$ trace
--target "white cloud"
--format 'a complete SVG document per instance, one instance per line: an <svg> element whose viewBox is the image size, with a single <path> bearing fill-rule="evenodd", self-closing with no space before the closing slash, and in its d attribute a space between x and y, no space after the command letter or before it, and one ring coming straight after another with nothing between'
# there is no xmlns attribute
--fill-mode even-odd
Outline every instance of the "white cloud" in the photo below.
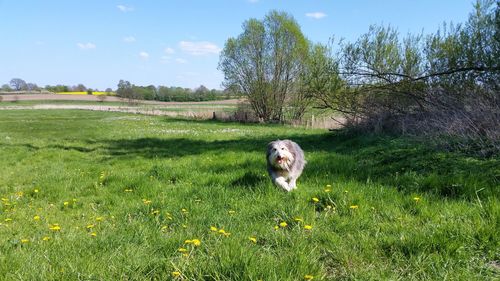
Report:
<svg viewBox="0 0 500 281"><path fill-rule="evenodd" d="M132 36L126 36L128 37L124 37L123 40L124 42L128 43L132 43L136 41L136 38Z"/></svg>
<svg viewBox="0 0 500 281"><path fill-rule="evenodd" d="M325 13L321 12L312 12L310 13L306 13L306 16L310 18L319 19L323 18L327 16Z"/></svg>
<svg viewBox="0 0 500 281"><path fill-rule="evenodd" d="M184 64L187 63L187 60L180 58L176 58L175 61L180 64Z"/></svg>
<svg viewBox="0 0 500 281"><path fill-rule="evenodd" d="M150 59L149 58L149 54L146 52L142 51L139 53L139 57L144 60Z"/></svg>
<svg viewBox="0 0 500 281"><path fill-rule="evenodd" d="M77 45L80 49L84 50L95 49L96 47L96 45L92 43L88 42L89 43L77 43Z"/></svg>
<svg viewBox="0 0 500 281"><path fill-rule="evenodd" d="M218 54L221 50L218 46L213 43L206 41L181 41L179 44L180 49L189 54L194 55L199 55Z"/></svg>
<svg viewBox="0 0 500 281"><path fill-rule="evenodd" d="M174 54L175 52L176 51L172 48L168 47L164 49L164 51L165 53L171 55L169 54Z"/></svg>
<svg viewBox="0 0 500 281"><path fill-rule="evenodd" d="M134 10L134 8L130 6L121 5L117 5L117 8L122 12L129 12Z"/></svg>

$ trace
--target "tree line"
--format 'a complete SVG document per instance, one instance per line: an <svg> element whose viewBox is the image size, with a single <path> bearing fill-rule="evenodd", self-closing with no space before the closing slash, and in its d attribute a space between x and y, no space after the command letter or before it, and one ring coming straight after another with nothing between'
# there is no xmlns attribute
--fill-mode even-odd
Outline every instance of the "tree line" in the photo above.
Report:
<svg viewBox="0 0 500 281"><path fill-rule="evenodd" d="M132 100L176 101L178 102L193 101L206 101L227 99L239 97L239 94L229 89L224 91L213 89L209 89L202 85L194 89L178 87L158 86L151 85L147 86L138 86L124 80L120 80L115 93L110 87L104 91L110 94L114 93L118 96ZM43 88L38 86L34 83L29 83L19 78L12 78L8 84L4 84L0 89L0 92L24 92L45 91L57 93L66 92L86 92L91 93L99 90L88 88L83 83L74 86L64 85L47 85Z"/></svg>
<svg viewBox="0 0 500 281"><path fill-rule="evenodd" d="M443 135L455 136L500 149L500 1L477 0L467 21L461 24L445 24L432 34L409 34L403 37L391 26L370 26L367 32L353 42L338 41L327 44L314 44L305 37L293 16L283 12L271 11L262 20L252 19L243 22L243 32L237 37L228 39L220 56L219 68L225 75L224 85L245 94L255 114L264 122L285 122L302 118L307 110L314 107L330 109L340 116L339 120L348 127L365 131L423 135Z"/></svg>
<svg viewBox="0 0 500 281"><path fill-rule="evenodd" d="M178 87L173 87L161 86L155 87L154 85L144 86L138 86L124 80L120 80L116 92L117 96L129 99L153 100L160 101L175 101L179 102L192 101L205 101L229 99L237 96L237 94L228 90L223 91L214 89L209 89L202 85L195 89Z"/></svg>

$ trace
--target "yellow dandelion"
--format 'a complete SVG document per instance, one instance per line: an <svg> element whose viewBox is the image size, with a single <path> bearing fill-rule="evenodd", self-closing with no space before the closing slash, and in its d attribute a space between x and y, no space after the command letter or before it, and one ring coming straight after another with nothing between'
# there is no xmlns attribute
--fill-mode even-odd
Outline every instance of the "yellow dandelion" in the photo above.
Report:
<svg viewBox="0 0 500 281"><path fill-rule="evenodd" d="M153 215L157 215L161 212L158 210L154 210L150 213Z"/></svg>
<svg viewBox="0 0 500 281"><path fill-rule="evenodd" d="M10 200L7 198L2 198L0 199L4 202L8 202Z"/></svg>
<svg viewBox="0 0 500 281"><path fill-rule="evenodd" d="M229 214L231 215L236 213L237 212L233 210L229 210L228 213Z"/></svg>
<svg viewBox="0 0 500 281"><path fill-rule="evenodd" d="M24 193L25 192L20 191L18 192L16 192L16 196L19 197L23 197Z"/></svg>
<svg viewBox="0 0 500 281"><path fill-rule="evenodd" d="M38 215L36 215L32 218L36 221L40 220L40 216Z"/></svg>
<svg viewBox="0 0 500 281"><path fill-rule="evenodd" d="M66 200L63 204L64 206L68 206L69 204L68 200L67 202Z"/></svg>
<svg viewBox="0 0 500 281"><path fill-rule="evenodd" d="M279 228L279 226L277 225L273 227L275 228L273 229L278 230Z"/></svg>
<svg viewBox="0 0 500 281"><path fill-rule="evenodd" d="M45 235L42 239L43 241L47 241L51 239L50 237L46 236Z"/></svg>
<svg viewBox="0 0 500 281"><path fill-rule="evenodd" d="M40 191L38 189L34 189L34 193L38 193Z"/></svg>
<svg viewBox="0 0 500 281"><path fill-rule="evenodd" d="M88 229L94 228L95 225L94 224L90 224L85 227Z"/></svg>
<svg viewBox="0 0 500 281"><path fill-rule="evenodd" d="M415 197L412 199L416 202L418 202L422 199L419 197Z"/></svg>
<svg viewBox="0 0 500 281"><path fill-rule="evenodd" d="M6 222L10 222L13 220L11 218L7 218L3 220Z"/></svg>
<svg viewBox="0 0 500 281"><path fill-rule="evenodd" d="M147 205L151 203L153 201L146 199L142 199L143 203Z"/></svg>
<svg viewBox="0 0 500 281"><path fill-rule="evenodd" d="M187 228L187 225L185 224L180 225L184 228Z"/></svg>
<svg viewBox="0 0 500 281"><path fill-rule="evenodd" d="M311 280L315 277L312 275L305 275L304 278L306 280Z"/></svg>
<svg viewBox="0 0 500 281"><path fill-rule="evenodd" d="M281 222L279 225L279 226L284 228L285 227L288 225L286 222Z"/></svg>
<svg viewBox="0 0 500 281"><path fill-rule="evenodd" d="M182 248L182 247L178 249L178 252L184 253L188 251L186 248Z"/></svg>
<svg viewBox="0 0 500 281"><path fill-rule="evenodd" d="M92 232L91 234L90 232L90 236L95 237L97 236L97 233L96 232Z"/></svg>
<svg viewBox="0 0 500 281"><path fill-rule="evenodd" d="M103 217L96 217L95 221L96 220L98 222L99 222L103 221Z"/></svg>
<svg viewBox="0 0 500 281"><path fill-rule="evenodd" d="M218 233L223 234L225 233L225 230L224 229L220 229L219 231L218 229Z"/></svg>
<svg viewBox="0 0 500 281"><path fill-rule="evenodd" d="M297 222L303 222L303 219L299 217L297 217L293 219Z"/></svg>
<svg viewBox="0 0 500 281"><path fill-rule="evenodd" d="M161 231L165 231L168 230L168 226L164 225L166 226L162 226L161 229Z"/></svg>
<svg viewBox="0 0 500 281"><path fill-rule="evenodd" d="M329 193L327 192L331 192L331 189L330 188L326 188L325 190L324 188L324 192Z"/></svg>
<svg viewBox="0 0 500 281"><path fill-rule="evenodd" d="M210 229L210 231L215 232L219 231L218 230L215 226L211 226Z"/></svg>
<svg viewBox="0 0 500 281"><path fill-rule="evenodd" d="M181 273L178 271L174 271L171 273L172 277L176 278L181 276Z"/></svg>
<svg viewBox="0 0 500 281"><path fill-rule="evenodd" d="M183 243L188 244L192 244L196 246L200 246L201 245L201 241L198 239L193 239L191 240L185 240L185 242Z"/></svg>
<svg viewBox="0 0 500 281"><path fill-rule="evenodd" d="M310 225L304 225L304 229L307 230L312 230L313 227Z"/></svg>
<svg viewBox="0 0 500 281"><path fill-rule="evenodd" d="M254 237L249 237L249 240L254 243L257 243L257 239Z"/></svg>
<svg viewBox="0 0 500 281"><path fill-rule="evenodd" d="M331 186L332 185L328 184L327 183L326 188L331 188Z"/></svg>
<svg viewBox="0 0 500 281"><path fill-rule="evenodd" d="M24 244L28 243L31 241L28 239L21 239L20 242Z"/></svg>
<svg viewBox="0 0 500 281"><path fill-rule="evenodd" d="M130 189L125 189L124 192L132 192L134 190Z"/></svg>
<svg viewBox="0 0 500 281"><path fill-rule="evenodd" d="M352 205L348 208L353 209L357 209L360 207L357 205Z"/></svg>
<svg viewBox="0 0 500 281"><path fill-rule="evenodd" d="M318 198L314 197L313 196L312 200L315 204L316 203L320 201Z"/></svg>
<svg viewBox="0 0 500 281"><path fill-rule="evenodd" d="M180 210L184 213L188 213L188 210L184 208L183 208Z"/></svg>
<svg viewBox="0 0 500 281"><path fill-rule="evenodd" d="M54 224L48 228L51 230L54 231L60 231L61 229L61 228L58 224Z"/></svg>

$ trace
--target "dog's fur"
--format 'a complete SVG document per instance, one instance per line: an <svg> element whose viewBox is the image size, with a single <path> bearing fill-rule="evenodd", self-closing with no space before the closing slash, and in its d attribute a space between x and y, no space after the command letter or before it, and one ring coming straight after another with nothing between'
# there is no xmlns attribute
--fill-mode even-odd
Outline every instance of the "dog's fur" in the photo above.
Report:
<svg viewBox="0 0 500 281"><path fill-rule="evenodd" d="M287 191L290 191L296 188L296 181L300 176L306 163L303 152L298 144L290 140L275 140L277 141L270 142L267 147L267 151L266 155L268 172L274 184L282 188Z"/></svg>

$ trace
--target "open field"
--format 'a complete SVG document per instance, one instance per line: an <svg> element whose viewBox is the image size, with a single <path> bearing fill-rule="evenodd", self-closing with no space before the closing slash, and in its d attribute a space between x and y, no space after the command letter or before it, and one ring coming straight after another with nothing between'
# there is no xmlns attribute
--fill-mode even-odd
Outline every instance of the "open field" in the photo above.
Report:
<svg viewBox="0 0 500 281"><path fill-rule="evenodd" d="M69 94L10 94L8 95L0 95L3 102L20 101L76 101L91 101L100 102L98 96L90 95L83 95L77 94L75 95ZM240 101L237 99L231 99L229 100L212 101L196 102L164 102L158 101L136 100L134 102L142 104L174 105L177 104L236 104ZM104 102L128 102L128 100L115 96L107 96Z"/></svg>
<svg viewBox="0 0 500 281"><path fill-rule="evenodd" d="M480 159L456 153L438 152L430 145L412 139L353 135L272 125L247 125L106 112L66 110L0 110L0 280L305 280L496 280L500 272L499 224L500 212L500 161L496 159ZM282 192L271 185L265 170L264 152L267 142L278 138L290 138L302 145L309 163L298 183L299 189L291 193Z"/></svg>
<svg viewBox="0 0 500 281"><path fill-rule="evenodd" d="M88 95L88 92L84 91L80 92L58 92L54 94L63 95ZM117 94L114 92L110 92L96 91L92 91L92 95L101 95L114 96Z"/></svg>

